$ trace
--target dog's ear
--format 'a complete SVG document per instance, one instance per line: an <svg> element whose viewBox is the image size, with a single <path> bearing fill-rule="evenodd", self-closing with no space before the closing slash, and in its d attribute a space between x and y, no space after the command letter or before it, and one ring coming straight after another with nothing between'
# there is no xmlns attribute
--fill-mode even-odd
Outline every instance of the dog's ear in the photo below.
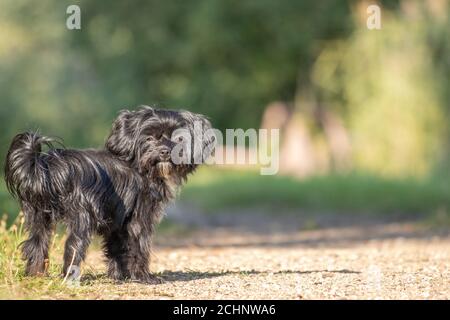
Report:
<svg viewBox="0 0 450 320"><path fill-rule="evenodd" d="M212 127L210 122L206 116L200 114L196 114L188 111L183 111L179 114L181 114L183 118L187 123L190 131L193 137L193 141L200 139L202 146L201 150L195 150L203 153L199 155L193 152L192 154L197 161L201 158L202 164L212 153L216 142L216 138L213 134Z"/></svg>
<svg viewBox="0 0 450 320"><path fill-rule="evenodd" d="M201 114L198 114L194 113L184 110L183 109L180 113L183 118L188 124L188 126L193 127L196 122L197 122L202 125L205 131L206 130L211 128L211 124L207 117Z"/></svg>
<svg viewBox="0 0 450 320"><path fill-rule="evenodd" d="M126 110L122 110L116 119L113 123L111 132L105 144L105 148L113 154L117 156L121 159L127 161L133 160L135 156L135 152L134 152L137 135L136 131L137 127L135 123L135 112Z"/></svg>

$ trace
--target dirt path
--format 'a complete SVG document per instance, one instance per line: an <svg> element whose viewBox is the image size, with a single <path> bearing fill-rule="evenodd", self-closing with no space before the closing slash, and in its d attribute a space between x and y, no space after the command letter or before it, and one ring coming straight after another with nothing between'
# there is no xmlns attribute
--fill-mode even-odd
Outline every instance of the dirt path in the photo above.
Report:
<svg viewBox="0 0 450 320"><path fill-rule="evenodd" d="M435 235L422 231L410 223L383 223L333 228L329 227L312 231L294 231L260 232L244 230L238 227L216 227L175 236L157 236L151 268L165 280L164 284L153 286L134 284L112 285L100 276L94 276L92 283L97 289L90 293L90 298L197 299L388 299L450 299L450 239L447 234ZM101 275L104 271L99 251L89 253L86 269L92 274Z"/></svg>

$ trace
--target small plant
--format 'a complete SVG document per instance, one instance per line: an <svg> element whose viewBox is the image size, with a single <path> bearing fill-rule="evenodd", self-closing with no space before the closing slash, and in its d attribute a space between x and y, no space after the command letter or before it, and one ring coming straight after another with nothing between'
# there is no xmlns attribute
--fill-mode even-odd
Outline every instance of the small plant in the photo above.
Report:
<svg viewBox="0 0 450 320"><path fill-rule="evenodd" d="M23 269L23 263L21 259L20 248L20 243L25 239L24 234L24 219L22 214L19 214L14 223L8 227L7 224L8 217L5 213L0 221L0 277L6 284L10 284L22 277L20 270Z"/></svg>

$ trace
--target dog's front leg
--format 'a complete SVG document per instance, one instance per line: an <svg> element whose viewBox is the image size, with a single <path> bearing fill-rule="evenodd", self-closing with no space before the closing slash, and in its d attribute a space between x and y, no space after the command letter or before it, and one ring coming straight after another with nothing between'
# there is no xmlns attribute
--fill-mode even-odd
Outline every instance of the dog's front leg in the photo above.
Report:
<svg viewBox="0 0 450 320"><path fill-rule="evenodd" d="M130 280L150 284L158 284L162 283L162 279L150 273L149 268L151 249L151 238L153 230L152 226L142 222L137 219L133 219L127 227L128 234L127 243L128 252L127 253L127 268L130 276Z"/></svg>
<svg viewBox="0 0 450 320"><path fill-rule="evenodd" d="M117 231L111 232L105 236L104 247L104 251L106 256L108 260L108 276L113 279L121 281L130 278L129 270L128 272L127 267L127 258L128 254L127 249L128 244L127 242L128 236L127 231L121 230Z"/></svg>

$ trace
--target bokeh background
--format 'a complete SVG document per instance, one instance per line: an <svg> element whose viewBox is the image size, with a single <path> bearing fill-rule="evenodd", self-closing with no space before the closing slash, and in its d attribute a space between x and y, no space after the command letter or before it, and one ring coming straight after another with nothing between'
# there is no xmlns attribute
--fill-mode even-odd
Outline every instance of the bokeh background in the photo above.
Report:
<svg viewBox="0 0 450 320"><path fill-rule="evenodd" d="M279 128L281 132L280 149L281 154L280 173L275 176L260 176L258 168L242 166L210 167L200 170L181 193L181 202L193 210L210 214L247 210L310 215L313 227L315 213L370 215L413 218L423 217L442 225L449 221L450 199L450 139L449 124L450 102L450 2L445 0L427 0L369 1L361 0L309 1L287 0L230 1L208 0L178 1L34 1L17 0L0 2L0 151L2 166L10 140L18 132L29 129L64 138L66 145L73 147L101 147L118 110L147 104L170 108L184 108L207 115L216 128ZM19 210L6 190L2 179L0 185L0 211L13 220ZM81 30L67 30L66 25L66 7L75 3L81 7ZM378 3L382 11L382 30L367 30L367 6Z"/></svg>

